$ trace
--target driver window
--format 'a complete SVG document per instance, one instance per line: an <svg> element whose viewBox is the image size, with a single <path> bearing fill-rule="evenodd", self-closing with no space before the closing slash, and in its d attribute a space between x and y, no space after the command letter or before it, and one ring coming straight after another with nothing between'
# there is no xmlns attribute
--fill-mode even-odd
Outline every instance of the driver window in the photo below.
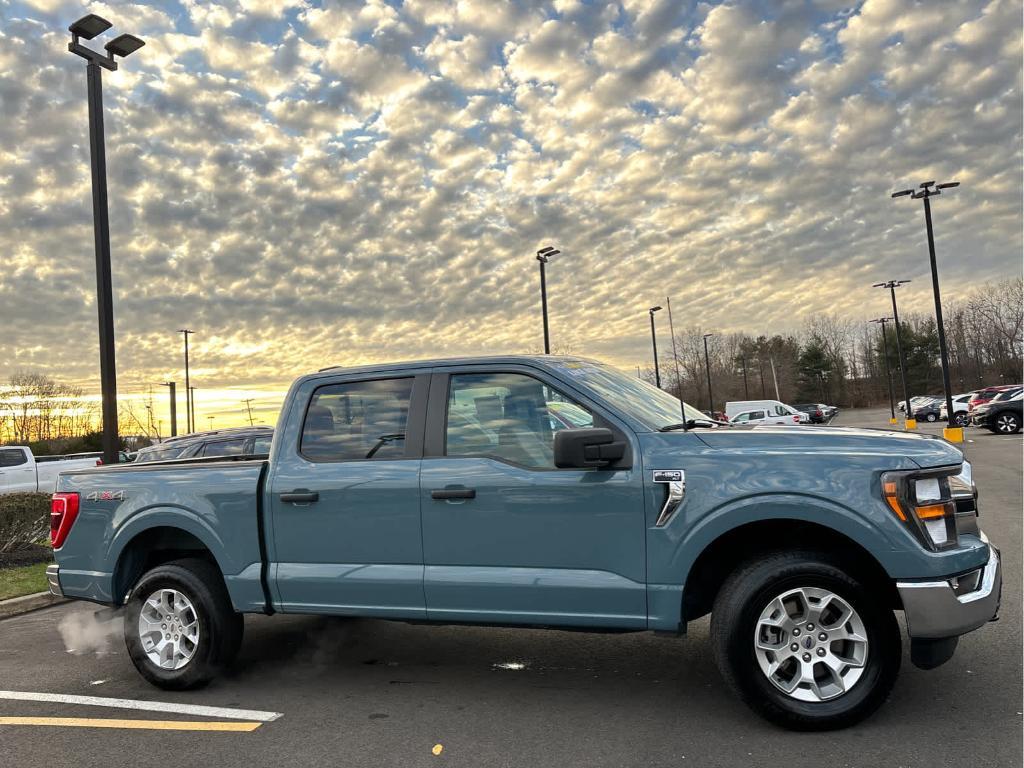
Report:
<svg viewBox="0 0 1024 768"><path fill-rule="evenodd" d="M500 373L456 374L450 377L445 453L449 456L489 456L530 468L553 468L553 434L560 430L592 427L595 419L590 411L543 382L522 374Z"/></svg>

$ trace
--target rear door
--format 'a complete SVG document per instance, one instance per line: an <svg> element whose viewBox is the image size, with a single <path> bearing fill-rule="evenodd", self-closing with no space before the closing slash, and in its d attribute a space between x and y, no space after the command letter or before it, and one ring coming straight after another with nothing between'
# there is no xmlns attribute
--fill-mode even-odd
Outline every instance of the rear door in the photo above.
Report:
<svg viewBox="0 0 1024 768"><path fill-rule="evenodd" d="M434 374L431 384L421 488L427 616L433 620L646 628L644 488L638 459L631 468L608 470L556 469L553 463L553 435L558 429L608 425L630 444L634 439L627 429L546 375L524 366L497 369L471 366Z"/></svg>
<svg viewBox="0 0 1024 768"><path fill-rule="evenodd" d="M293 402L305 406L289 416L272 461L268 490L272 524L272 577L282 611L425 618L419 480L423 435L423 418L430 376L416 372L382 376L341 376L307 381L292 395Z"/></svg>

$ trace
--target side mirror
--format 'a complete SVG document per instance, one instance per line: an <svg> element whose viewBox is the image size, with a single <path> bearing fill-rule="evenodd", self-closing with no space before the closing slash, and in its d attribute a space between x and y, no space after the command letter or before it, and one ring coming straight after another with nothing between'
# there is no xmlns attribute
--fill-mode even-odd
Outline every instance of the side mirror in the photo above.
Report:
<svg viewBox="0 0 1024 768"><path fill-rule="evenodd" d="M566 429L555 432L553 449L555 466L559 468L580 468L601 467L622 459L625 454L626 442L616 441L614 433L609 428L587 428L585 429Z"/></svg>

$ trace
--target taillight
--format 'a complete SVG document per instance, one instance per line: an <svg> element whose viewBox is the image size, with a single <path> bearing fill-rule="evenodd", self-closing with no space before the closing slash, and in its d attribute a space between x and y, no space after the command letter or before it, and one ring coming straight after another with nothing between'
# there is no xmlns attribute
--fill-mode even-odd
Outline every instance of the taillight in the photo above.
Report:
<svg viewBox="0 0 1024 768"><path fill-rule="evenodd" d="M59 492L53 494L51 501L50 530L50 538L53 549L60 549L76 519L79 511L79 494L75 492Z"/></svg>
<svg viewBox="0 0 1024 768"><path fill-rule="evenodd" d="M801 423L800 422L800 420L799 416L795 415L793 415L793 422L797 424Z"/></svg>
<svg viewBox="0 0 1024 768"><path fill-rule="evenodd" d="M94 466L101 466L103 465L103 461L102 458L98 458L96 461L96 465Z"/></svg>

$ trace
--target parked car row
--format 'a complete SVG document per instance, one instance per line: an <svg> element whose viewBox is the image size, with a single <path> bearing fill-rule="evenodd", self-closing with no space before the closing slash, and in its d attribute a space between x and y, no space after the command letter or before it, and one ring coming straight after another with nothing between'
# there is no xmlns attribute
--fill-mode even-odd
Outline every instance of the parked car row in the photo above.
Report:
<svg viewBox="0 0 1024 768"><path fill-rule="evenodd" d="M1013 434L1021 430L1021 394L1024 389L1020 384L995 386L952 396L954 423L960 426L981 426L1002 434ZM916 420L929 422L946 421L948 412L944 395L911 397L910 402L910 412ZM899 401L899 410L906 412L906 401Z"/></svg>
<svg viewBox="0 0 1024 768"><path fill-rule="evenodd" d="M733 401L726 403L725 415L730 423L751 425L762 424L772 424L789 425L815 423L825 423L831 420L838 410L835 406L823 404L805 403L792 406L777 400L750 400L746 401Z"/></svg>

